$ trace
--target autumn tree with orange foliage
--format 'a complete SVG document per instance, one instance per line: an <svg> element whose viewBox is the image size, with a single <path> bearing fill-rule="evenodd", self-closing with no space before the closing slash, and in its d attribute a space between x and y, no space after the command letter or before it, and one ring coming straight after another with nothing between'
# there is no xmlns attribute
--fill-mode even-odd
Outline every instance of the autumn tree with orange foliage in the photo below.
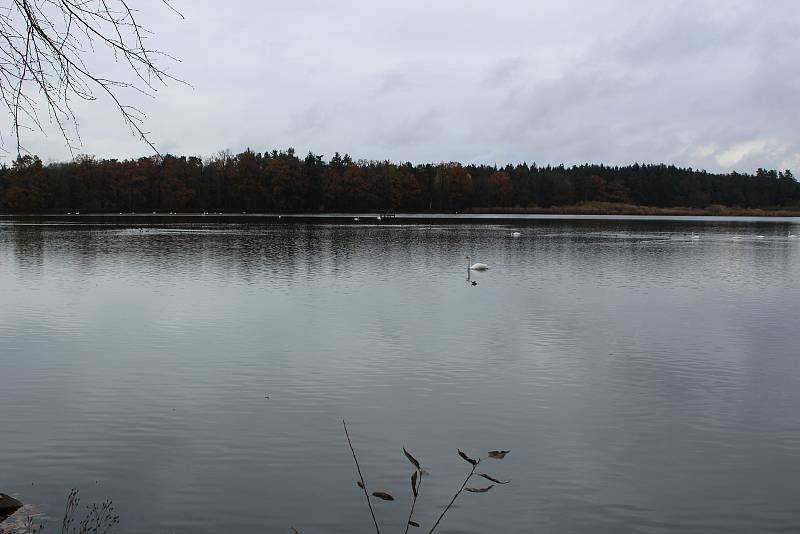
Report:
<svg viewBox="0 0 800 534"><path fill-rule="evenodd" d="M0 166L0 213L222 212L365 212L408 211L459 212L471 209L503 209L563 206L584 202L609 202L658 207L702 207L716 205L750 208L800 208L800 186L790 171L759 170L756 174L716 174L664 165L637 165L617 167L598 165L565 166L509 165L502 167L452 163L428 164L395 163L387 161L355 160L337 153L328 160L311 152L301 160L292 149L259 153L248 149L238 155L223 151L209 158L166 155L127 160L101 159L81 155L72 161L45 164L32 154L16 159L11 166Z"/></svg>

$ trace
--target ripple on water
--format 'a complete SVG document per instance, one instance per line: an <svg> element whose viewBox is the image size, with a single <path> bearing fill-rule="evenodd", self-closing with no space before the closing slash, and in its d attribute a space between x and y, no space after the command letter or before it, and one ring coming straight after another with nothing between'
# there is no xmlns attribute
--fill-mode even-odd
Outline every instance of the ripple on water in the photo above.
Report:
<svg viewBox="0 0 800 534"><path fill-rule="evenodd" d="M302 532L368 532L370 527L340 423L346 417L369 487L393 492L398 502L377 504L386 528L403 526L410 470L400 447L410 448L432 472L416 517L429 526L468 466L454 453L457 446L474 454L498 448L513 450L505 461L481 464L513 484L459 501L446 525L452 532L796 532L800 460L800 367L792 340L799 325L795 310L800 292L800 250L789 236L797 229L789 223L599 220L513 222L521 237L509 239L510 225L442 225L186 224L3 226L0 235L0 355L0 405L14 407L0 416L5 429L0 455L5 483L57 518L69 487L85 488L87 501L113 497L126 532L287 531L292 524ZM466 274L464 255L489 263L489 272Z"/></svg>

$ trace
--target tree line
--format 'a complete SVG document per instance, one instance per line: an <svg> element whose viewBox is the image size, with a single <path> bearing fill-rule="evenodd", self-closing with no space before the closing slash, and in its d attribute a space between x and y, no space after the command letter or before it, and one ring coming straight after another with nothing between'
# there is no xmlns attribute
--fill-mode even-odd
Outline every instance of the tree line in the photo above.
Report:
<svg viewBox="0 0 800 534"><path fill-rule="evenodd" d="M800 208L800 185L789 170L781 171L760 169L755 173L714 173L671 165L646 165L612 166L593 164L574 166L503 165L421 164L358 160L337 153L327 161L313 152L300 159L293 149L258 153L249 149L236 155L225 151L209 158L166 155L120 160L81 156L72 161L44 164L37 156L25 155L0 168L0 213L23 213L200 212L380 212L390 210L401 212L458 212L483 208L547 208L591 202L611 202L663 208L676 207L703 208L714 205L747 208Z"/></svg>

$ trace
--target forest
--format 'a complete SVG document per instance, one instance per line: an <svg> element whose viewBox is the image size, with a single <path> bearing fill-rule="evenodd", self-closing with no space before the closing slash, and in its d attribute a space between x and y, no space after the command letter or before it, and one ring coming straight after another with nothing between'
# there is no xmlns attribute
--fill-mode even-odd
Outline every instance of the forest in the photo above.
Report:
<svg viewBox="0 0 800 534"><path fill-rule="evenodd" d="M69 162L44 163L35 155L25 155L0 168L0 213L14 214L180 212L439 212L448 213L496 209L557 208L595 202L625 204L657 208L726 206L747 209L800 210L800 185L789 170L781 171L760 169L754 174L733 172L724 174L660 164L617 166L587 164L569 167L529 164L499 166L450 163L420 164L359 160L337 153L327 161L322 156L310 153L301 159L293 149L258 153L249 149L236 155L226 151L209 158L163 155L126 160L102 159L82 155Z"/></svg>

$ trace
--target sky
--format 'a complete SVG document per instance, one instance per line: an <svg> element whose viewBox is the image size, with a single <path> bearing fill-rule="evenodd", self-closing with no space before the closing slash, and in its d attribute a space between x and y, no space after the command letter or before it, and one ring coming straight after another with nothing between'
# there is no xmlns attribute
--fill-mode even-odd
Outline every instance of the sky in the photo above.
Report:
<svg viewBox="0 0 800 534"><path fill-rule="evenodd" d="M157 0L135 0L141 22L153 32L148 43L180 59L160 63L189 84L171 83L152 98L123 92L124 99L147 112L145 126L159 152L207 157L224 149L261 151L293 147L302 155L310 150L328 159L336 151L365 159L422 162L577 164L669 163L712 171L753 171L759 167L800 170L800 98L800 3L795 0L546 0L499 0L478 2L446 0L361 1L171 0L183 19ZM151 155L151 149L131 134L109 101L99 95L95 102L75 102L82 142L76 153L119 158ZM56 131L26 133L22 144L46 161L71 159L70 151ZM126 70L100 51L91 60L96 68L125 78Z"/></svg>

